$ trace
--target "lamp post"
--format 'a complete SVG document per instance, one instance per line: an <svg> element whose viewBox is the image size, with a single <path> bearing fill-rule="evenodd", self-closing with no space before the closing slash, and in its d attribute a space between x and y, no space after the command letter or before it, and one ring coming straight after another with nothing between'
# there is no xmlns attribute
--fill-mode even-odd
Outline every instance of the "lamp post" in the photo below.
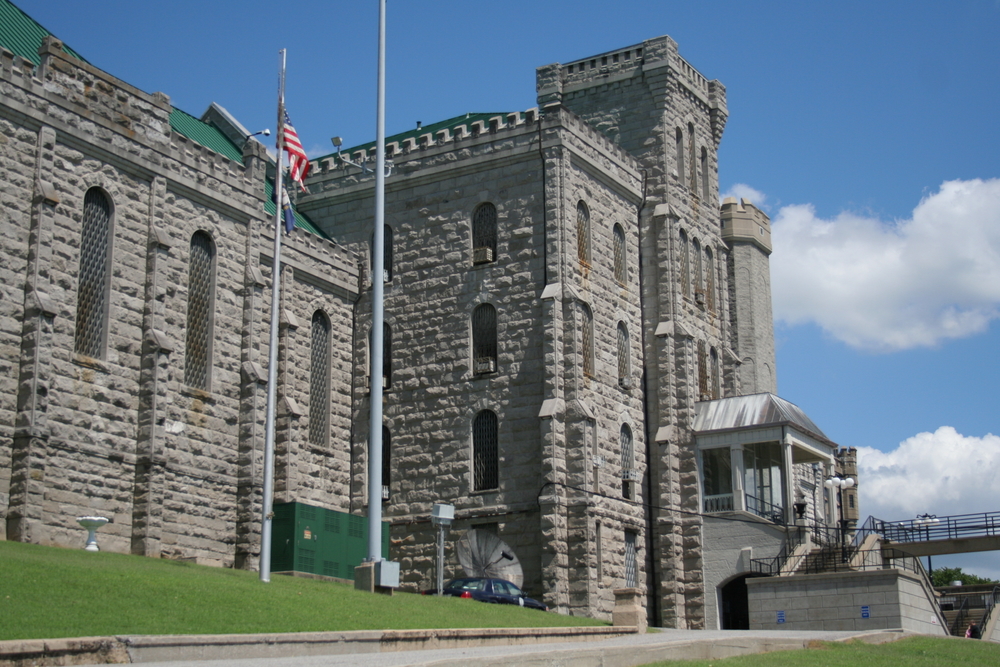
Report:
<svg viewBox="0 0 1000 667"><path fill-rule="evenodd" d="M919 528L923 528L926 539L928 542L930 539L930 534L931 526L940 522L936 515L927 513L920 515L919 514L913 524ZM927 571L929 579L932 575L932 560L930 555L928 555L928 562Z"/></svg>
<svg viewBox="0 0 1000 667"><path fill-rule="evenodd" d="M855 480L849 477L845 478L841 478L836 475L827 479L824 484L831 489L837 488L837 503L839 514L839 522L841 535L842 553L843 560L846 561L847 557L847 545L846 541L847 533L847 526L848 522L844 514L843 499L843 491L855 485Z"/></svg>
<svg viewBox="0 0 1000 667"><path fill-rule="evenodd" d="M444 538L446 531L454 519L454 506L449 504L440 503L436 503L433 507L431 518L432 524L438 527L437 563L436 580L436 594L439 596L443 595Z"/></svg>

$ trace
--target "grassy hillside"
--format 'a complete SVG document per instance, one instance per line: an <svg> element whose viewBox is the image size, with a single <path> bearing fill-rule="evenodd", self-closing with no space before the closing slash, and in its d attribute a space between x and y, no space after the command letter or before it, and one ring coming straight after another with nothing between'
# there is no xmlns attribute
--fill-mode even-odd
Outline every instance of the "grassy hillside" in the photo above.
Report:
<svg viewBox="0 0 1000 667"><path fill-rule="evenodd" d="M349 585L275 575L270 583L261 583L256 573L199 566L188 563L101 552L97 553L0 541L0 639L51 638L129 634L201 634L484 627L539 627L601 624L595 621L503 605L491 605L468 600L399 593L390 597L359 592Z"/></svg>

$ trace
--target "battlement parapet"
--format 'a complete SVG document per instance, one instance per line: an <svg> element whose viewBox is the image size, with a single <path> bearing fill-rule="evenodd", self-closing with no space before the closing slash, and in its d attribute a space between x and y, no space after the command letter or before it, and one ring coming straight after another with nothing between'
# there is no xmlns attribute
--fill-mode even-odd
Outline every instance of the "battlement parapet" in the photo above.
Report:
<svg viewBox="0 0 1000 667"><path fill-rule="evenodd" d="M740 242L750 242L761 248L765 253L770 254L772 250L770 221L768 216L745 198L738 200L734 197L727 197L722 203L720 214L722 225L722 237L727 243Z"/></svg>

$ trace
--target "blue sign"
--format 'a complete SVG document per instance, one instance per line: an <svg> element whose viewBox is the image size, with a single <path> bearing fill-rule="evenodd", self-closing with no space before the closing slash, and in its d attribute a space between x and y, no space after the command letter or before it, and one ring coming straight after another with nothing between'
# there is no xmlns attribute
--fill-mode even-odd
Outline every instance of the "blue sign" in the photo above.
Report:
<svg viewBox="0 0 1000 667"><path fill-rule="evenodd" d="M861 606L861 617L865 619L870 618L870 606Z"/></svg>
<svg viewBox="0 0 1000 667"><path fill-rule="evenodd" d="M779 610L775 613L777 613L777 623L781 624L785 623L785 611L783 610Z"/></svg>

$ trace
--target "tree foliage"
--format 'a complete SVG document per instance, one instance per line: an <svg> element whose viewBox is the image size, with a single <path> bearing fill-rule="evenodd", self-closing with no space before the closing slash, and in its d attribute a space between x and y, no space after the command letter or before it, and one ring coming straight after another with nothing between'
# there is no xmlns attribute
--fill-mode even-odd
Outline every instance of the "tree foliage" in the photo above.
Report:
<svg viewBox="0 0 1000 667"><path fill-rule="evenodd" d="M951 586L953 581L960 581L964 585L988 584L999 583L991 579L985 578L969 573L964 573L961 568L939 568L932 571L932 579L934 587L943 586Z"/></svg>

